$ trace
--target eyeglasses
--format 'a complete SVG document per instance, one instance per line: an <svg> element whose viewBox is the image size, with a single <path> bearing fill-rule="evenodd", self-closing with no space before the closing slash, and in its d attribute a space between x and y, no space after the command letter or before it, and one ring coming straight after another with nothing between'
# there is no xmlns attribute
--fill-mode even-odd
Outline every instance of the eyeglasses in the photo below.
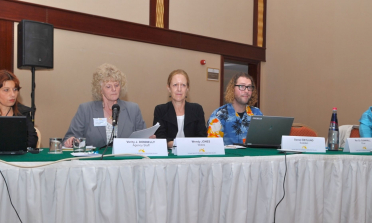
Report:
<svg viewBox="0 0 372 223"><path fill-rule="evenodd" d="M245 91L243 90L248 89L248 91L253 91L254 90L254 86L252 85L244 86L246 85L234 85L236 86L240 89L238 90Z"/></svg>

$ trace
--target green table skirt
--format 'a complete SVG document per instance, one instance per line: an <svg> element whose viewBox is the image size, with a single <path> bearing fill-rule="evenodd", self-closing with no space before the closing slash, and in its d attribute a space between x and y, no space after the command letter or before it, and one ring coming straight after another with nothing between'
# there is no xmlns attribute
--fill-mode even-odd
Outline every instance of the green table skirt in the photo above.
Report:
<svg viewBox="0 0 372 223"><path fill-rule="evenodd" d="M169 151L169 156L155 157L149 157L152 159L188 158L205 157L232 157L255 156L264 156L281 155L285 154L280 152L275 149L263 148L247 148L243 149L225 149L225 155L203 156L176 156ZM0 155L0 159L9 162L42 162L55 161L68 158L75 158L71 155L71 151L64 151L63 154L48 154L49 150L48 148L44 148L39 154L35 154L27 153L23 155ZM326 154L322 153L305 153L308 154L335 155L372 155L372 153L345 153L342 151L327 151ZM130 157L104 157L103 160L112 160L135 159L141 159L141 157L128 156ZM106 154L112 154L112 148L108 148ZM89 160L100 160L101 157L94 157ZM98 151L102 154L103 149Z"/></svg>

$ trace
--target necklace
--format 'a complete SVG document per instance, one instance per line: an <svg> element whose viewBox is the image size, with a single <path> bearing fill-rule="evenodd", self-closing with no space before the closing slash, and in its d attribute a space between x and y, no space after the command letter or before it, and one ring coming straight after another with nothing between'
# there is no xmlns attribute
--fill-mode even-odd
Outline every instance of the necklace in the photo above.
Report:
<svg viewBox="0 0 372 223"><path fill-rule="evenodd" d="M12 108L11 106L10 108L5 116L8 116L9 113Z"/></svg>
<svg viewBox="0 0 372 223"><path fill-rule="evenodd" d="M111 121L112 118L113 117L109 115L109 111L108 113L104 108L104 114L105 116L105 112L109 120L110 119Z"/></svg>

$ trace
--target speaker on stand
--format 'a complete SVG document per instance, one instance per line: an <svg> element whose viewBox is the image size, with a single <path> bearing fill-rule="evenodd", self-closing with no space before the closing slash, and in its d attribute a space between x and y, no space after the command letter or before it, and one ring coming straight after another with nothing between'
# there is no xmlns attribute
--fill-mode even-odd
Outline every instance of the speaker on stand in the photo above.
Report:
<svg viewBox="0 0 372 223"><path fill-rule="evenodd" d="M35 69L53 69L53 53L54 29L53 25L45 23L27 20L22 20L18 25L18 40L17 45L18 49L17 60L17 67L20 69L31 69L32 77L31 110L31 116L33 123L35 119L35 113L36 109L35 104Z"/></svg>

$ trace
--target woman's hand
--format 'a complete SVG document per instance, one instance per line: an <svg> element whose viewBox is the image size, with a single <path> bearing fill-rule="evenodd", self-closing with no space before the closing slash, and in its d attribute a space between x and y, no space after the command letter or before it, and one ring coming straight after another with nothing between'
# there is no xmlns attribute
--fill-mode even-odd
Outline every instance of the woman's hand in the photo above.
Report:
<svg viewBox="0 0 372 223"><path fill-rule="evenodd" d="M156 139L156 135L152 135L148 138L152 139Z"/></svg>
<svg viewBox="0 0 372 223"><path fill-rule="evenodd" d="M72 137L68 138L64 143L64 146L68 148L72 148L72 145L74 137Z"/></svg>
<svg viewBox="0 0 372 223"><path fill-rule="evenodd" d="M173 141L169 141L167 144L168 149L169 148L172 148L173 146Z"/></svg>

